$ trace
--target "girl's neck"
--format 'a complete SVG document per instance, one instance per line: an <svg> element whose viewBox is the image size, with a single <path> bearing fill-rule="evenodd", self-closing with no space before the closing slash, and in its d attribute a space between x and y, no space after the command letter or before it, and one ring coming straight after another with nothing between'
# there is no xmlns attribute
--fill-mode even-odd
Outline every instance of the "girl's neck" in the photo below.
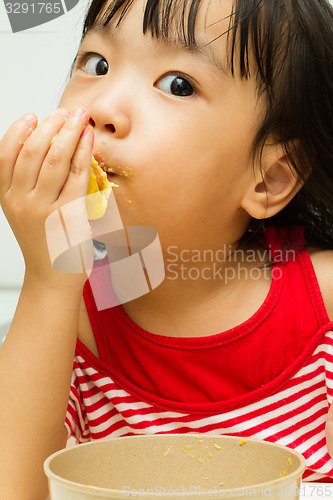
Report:
<svg viewBox="0 0 333 500"><path fill-rule="evenodd" d="M249 243L225 254L219 253L193 251L180 254L183 258L172 256L173 262L166 262L166 277L161 285L149 293L133 301L123 305L125 311L139 326L153 333L162 335L180 337L196 337L212 335L231 328L245 321L255 313L264 301L269 291L271 280L271 269L264 265L269 263L267 252L258 245Z"/></svg>

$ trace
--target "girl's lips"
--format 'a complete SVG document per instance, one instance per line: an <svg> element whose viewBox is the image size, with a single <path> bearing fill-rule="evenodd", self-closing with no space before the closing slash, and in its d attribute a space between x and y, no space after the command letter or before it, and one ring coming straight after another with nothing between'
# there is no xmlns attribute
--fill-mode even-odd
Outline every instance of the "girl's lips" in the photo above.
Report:
<svg viewBox="0 0 333 500"><path fill-rule="evenodd" d="M106 171L107 175L107 178L109 182L114 182L114 178L116 177L116 174L112 173Z"/></svg>
<svg viewBox="0 0 333 500"><path fill-rule="evenodd" d="M106 172L108 171L108 168L104 161L97 153L93 153L93 155L95 159L100 167L101 168Z"/></svg>
<svg viewBox="0 0 333 500"><path fill-rule="evenodd" d="M107 163L105 163L102 157L97 153L93 153L93 155L101 168L107 173L108 180L112 181L116 175L117 176L129 177L130 174L128 168L124 167L121 163L114 160Z"/></svg>

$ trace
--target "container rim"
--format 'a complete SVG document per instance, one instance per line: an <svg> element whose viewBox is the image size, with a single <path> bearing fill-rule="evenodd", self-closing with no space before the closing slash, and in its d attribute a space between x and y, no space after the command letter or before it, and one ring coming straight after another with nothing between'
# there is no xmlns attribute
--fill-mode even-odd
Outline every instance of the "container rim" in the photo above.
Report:
<svg viewBox="0 0 333 500"><path fill-rule="evenodd" d="M180 433L176 434L139 435L100 439L77 445L81 447L90 446L102 446L111 441L128 440L139 440L151 439L158 436L160 438L165 439L177 436L182 437L190 436L202 439L211 437L215 439L222 437L225 439L237 441L244 439L248 442L259 443L264 446L284 449L299 459L300 463L299 467L291 473L279 478L263 483L251 485L244 487L223 489L219 489L224 492L223 497L234 496L231 492L250 490L257 492L268 488L275 489L289 484L301 477L306 467L306 461L302 454L284 445L279 444L253 438L245 438L242 436L217 435L211 434L189 433L183 434ZM98 494L103 497L111 496L118 499L125 498L132 495L125 495L123 490L104 488L77 483L60 477L52 471L50 467L52 460L58 456L71 450L72 448L65 448L58 451L49 456L44 462L44 471L48 479L68 488L79 492L83 492L87 495L91 495ZM157 495L153 493L148 493L143 497L150 499L156 496L164 497L179 497L179 494L171 495ZM199 491L187 496L196 497L202 496Z"/></svg>

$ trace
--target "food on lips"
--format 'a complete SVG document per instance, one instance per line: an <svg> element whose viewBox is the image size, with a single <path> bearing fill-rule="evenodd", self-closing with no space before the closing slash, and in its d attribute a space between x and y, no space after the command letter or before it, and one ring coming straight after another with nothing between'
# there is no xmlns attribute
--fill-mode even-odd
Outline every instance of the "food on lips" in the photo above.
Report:
<svg viewBox="0 0 333 500"><path fill-rule="evenodd" d="M105 213L107 206L109 197L111 193L112 187L117 185L107 180L107 173L103 171L93 156L92 157L89 182L87 193L86 206L89 220L95 220L101 218Z"/></svg>

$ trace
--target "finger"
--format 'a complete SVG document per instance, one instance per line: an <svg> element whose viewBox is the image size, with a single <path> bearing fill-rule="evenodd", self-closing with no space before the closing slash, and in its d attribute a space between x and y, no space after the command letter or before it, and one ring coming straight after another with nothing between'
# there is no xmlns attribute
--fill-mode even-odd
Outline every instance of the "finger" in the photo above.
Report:
<svg viewBox="0 0 333 500"><path fill-rule="evenodd" d="M71 200L86 196L88 187L91 164L92 153L94 141L94 132L92 126L87 125L81 136L71 162L71 167L65 184L61 194L61 204L66 203Z"/></svg>
<svg viewBox="0 0 333 500"><path fill-rule="evenodd" d="M53 136L58 132L66 120L66 112L63 110L57 110L42 121L30 135L24 144L18 156L12 179L12 188L16 190L25 192L30 191L35 188L41 167L49 150Z"/></svg>
<svg viewBox="0 0 333 500"><path fill-rule="evenodd" d="M23 147L25 142L37 125L37 117L33 114L27 114L13 123L4 135L0 141L0 195L6 193L10 187L12 182L14 168L18 157Z"/></svg>
<svg viewBox="0 0 333 500"><path fill-rule="evenodd" d="M71 112L67 120L63 125L55 137L53 142L48 151L39 174L38 182L36 186L36 193L43 194L43 199L48 202L52 203L58 199L59 195L62 190L70 171L72 161L82 133L89 119L89 115L84 108L77 108Z"/></svg>

